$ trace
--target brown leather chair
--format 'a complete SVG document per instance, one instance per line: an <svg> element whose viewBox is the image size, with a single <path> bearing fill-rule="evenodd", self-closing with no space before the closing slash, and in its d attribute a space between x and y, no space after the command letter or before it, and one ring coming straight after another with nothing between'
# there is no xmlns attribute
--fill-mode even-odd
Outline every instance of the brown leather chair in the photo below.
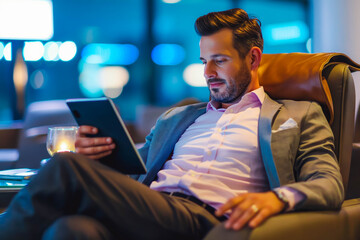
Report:
<svg viewBox="0 0 360 240"><path fill-rule="evenodd" d="M350 170L350 166L358 169L351 168L352 172L360 173L360 166L351 166L351 157L354 127L355 95L354 82L350 71L358 71L360 66L345 55L336 53L321 53L317 54L295 53L288 54L264 54L259 71L260 82L271 97L275 99L288 99L317 101L321 106L331 125L335 140L335 152L337 156L346 192L353 183L349 183ZM360 239L360 199L348 198L339 211L322 211L294 212L277 215L269 219L260 226L254 229L246 228L240 231L227 231L222 224L217 226L207 235L206 239L249 239L253 240L266 239L316 240L320 239L335 240L351 240Z"/></svg>
<svg viewBox="0 0 360 240"><path fill-rule="evenodd" d="M349 178L349 182L347 194L347 198L349 199L356 198L360 198L360 109L358 109L357 115L355 119L355 123L354 138L353 144L351 164Z"/></svg>

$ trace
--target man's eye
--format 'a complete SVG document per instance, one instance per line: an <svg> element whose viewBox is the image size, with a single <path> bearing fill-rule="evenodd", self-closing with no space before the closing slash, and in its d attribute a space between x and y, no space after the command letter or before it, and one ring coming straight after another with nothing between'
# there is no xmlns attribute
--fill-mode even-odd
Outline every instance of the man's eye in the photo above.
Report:
<svg viewBox="0 0 360 240"><path fill-rule="evenodd" d="M222 59L220 60L216 60L216 62L217 64L221 64L225 62L226 61Z"/></svg>

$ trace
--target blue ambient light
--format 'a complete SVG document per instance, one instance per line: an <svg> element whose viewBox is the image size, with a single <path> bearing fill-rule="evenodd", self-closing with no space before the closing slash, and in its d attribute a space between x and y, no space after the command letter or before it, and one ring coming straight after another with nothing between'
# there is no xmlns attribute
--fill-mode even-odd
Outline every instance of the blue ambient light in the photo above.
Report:
<svg viewBox="0 0 360 240"><path fill-rule="evenodd" d="M297 22L290 22L278 24L273 24L265 26L264 27L263 33L265 41L269 44L274 45L286 44L306 42L309 37L309 31L308 27L304 22L300 21L295 21Z"/></svg>
<svg viewBox="0 0 360 240"><path fill-rule="evenodd" d="M129 44L98 44L94 43L86 46L82 51L82 57L86 63L93 64L98 64L119 65L129 65L135 62L139 56L139 52L136 46Z"/></svg>
<svg viewBox="0 0 360 240"><path fill-rule="evenodd" d="M151 54L152 59L156 64L161 65L176 65L180 63L184 60L185 56L185 52L184 48L179 45L175 44L160 44L156 46L155 46Z"/></svg>

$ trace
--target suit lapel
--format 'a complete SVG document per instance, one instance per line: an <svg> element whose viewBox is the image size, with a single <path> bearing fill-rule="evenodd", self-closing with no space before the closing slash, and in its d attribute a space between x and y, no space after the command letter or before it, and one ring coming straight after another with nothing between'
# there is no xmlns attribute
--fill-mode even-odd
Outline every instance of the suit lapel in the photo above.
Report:
<svg viewBox="0 0 360 240"><path fill-rule="evenodd" d="M266 172L269 180L270 188L272 189L280 186L280 181L279 177L273 157L271 149L271 134L272 134L271 130L272 120L274 116L278 111L282 105L274 101L266 94L260 113L259 126L259 142L261 154Z"/></svg>
<svg viewBox="0 0 360 240"><path fill-rule="evenodd" d="M201 115L205 113L206 109L206 104L198 104L196 105L190 105L180 112L177 112L178 109L173 110L174 112L168 118L160 120L159 125L157 128L163 131L155 133L152 141L156 143L151 147L151 153L149 153L148 160L152 163L149 167L149 172L144 176L139 179L144 178L143 183L148 185L155 179L156 175L171 154L177 142L181 136L190 125Z"/></svg>

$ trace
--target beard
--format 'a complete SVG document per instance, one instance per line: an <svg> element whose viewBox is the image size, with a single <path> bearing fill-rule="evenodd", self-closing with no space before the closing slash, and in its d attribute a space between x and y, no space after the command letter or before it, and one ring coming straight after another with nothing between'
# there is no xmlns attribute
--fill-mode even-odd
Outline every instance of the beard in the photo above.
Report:
<svg viewBox="0 0 360 240"><path fill-rule="evenodd" d="M215 102L224 103L231 103L236 101L240 99L245 93L251 81L251 75L249 70L245 67L233 78L230 78L229 81L224 80L226 79L216 78L208 79L208 84L215 81L224 83L226 88L223 90L218 88L212 89L211 90L209 85L209 87L211 99L217 101Z"/></svg>

